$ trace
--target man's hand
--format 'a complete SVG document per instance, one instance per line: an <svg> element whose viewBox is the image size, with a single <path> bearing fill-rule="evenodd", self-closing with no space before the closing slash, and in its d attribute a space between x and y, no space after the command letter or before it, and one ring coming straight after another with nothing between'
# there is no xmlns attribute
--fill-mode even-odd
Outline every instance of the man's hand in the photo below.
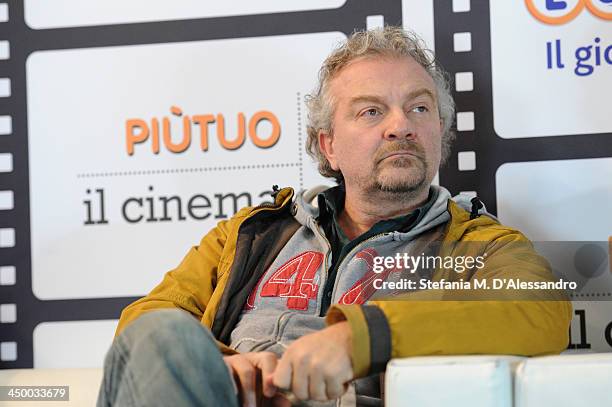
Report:
<svg viewBox="0 0 612 407"><path fill-rule="evenodd" d="M273 384L282 389L290 389L296 397L302 400L309 400L324 401L338 398L347 390L347 382L353 379L353 371L350 357L351 349L351 332L350 327L346 321L335 324L320 331L301 337L291 344L284 353L276 368L273 378Z"/></svg>
<svg viewBox="0 0 612 407"><path fill-rule="evenodd" d="M277 356L271 352L250 352L252 353L239 354L228 356L224 356L224 360L237 386L242 402L243 406L256 407L257 378L260 370L261 372L261 380L264 397L272 398L276 393L276 388L273 383L273 374L277 364Z"/></svg>

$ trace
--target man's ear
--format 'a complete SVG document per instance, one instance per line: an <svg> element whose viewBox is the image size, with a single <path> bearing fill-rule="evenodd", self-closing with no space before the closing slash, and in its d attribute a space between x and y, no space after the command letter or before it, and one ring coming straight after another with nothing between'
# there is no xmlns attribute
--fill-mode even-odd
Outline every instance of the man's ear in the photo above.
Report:
<svg viewBox="0 0 612 407"><path fill-rule="evenodd" d="M335 157L333 132L324 130L319 130L318 135L319 146L320 150L329 162L332 169L337 170L339 169Z"/></svg>

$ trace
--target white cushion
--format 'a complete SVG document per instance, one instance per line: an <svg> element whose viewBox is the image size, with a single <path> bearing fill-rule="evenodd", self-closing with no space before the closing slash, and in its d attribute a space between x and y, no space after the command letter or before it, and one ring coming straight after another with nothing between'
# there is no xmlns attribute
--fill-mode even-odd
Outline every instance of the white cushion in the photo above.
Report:
<svg viewBox="0 0 612 407"><path fill-rule="evenodd" d="M512 356L482 355L468 356L420 357L391 360L387 366L385 381L385 402L387 407L402 406L419 407L423 406L450 407L512 407L512 371L524 358Z"/></svg>
<svg viewBox="0 0 612 407"><path fill-rule="evenodd" d="M601 353L597 354L567 355L534 358L525 360L519 367L516 374L515 407L530 407L553 406L557 407L572 406L612 406L612 353Z"/></svg>
<svg viewBox="0 0 612 407"><path fill-rule="evenodd" d="M103 372L101 368L94 368L90 369L20 369L0 370L0 385L5 386L69 386L69 402L57 402L43 401L39 403L30 401L0 402L0 405L4 407L47 406L56 405L80 407L85 406L95 406L102 379Z"/></svg>

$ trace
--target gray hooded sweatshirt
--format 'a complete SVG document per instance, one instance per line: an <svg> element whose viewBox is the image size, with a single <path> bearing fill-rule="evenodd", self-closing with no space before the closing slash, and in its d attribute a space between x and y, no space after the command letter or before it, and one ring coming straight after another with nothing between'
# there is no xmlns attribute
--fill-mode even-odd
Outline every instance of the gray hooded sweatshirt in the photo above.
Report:
<svg viewBox="0 0 612 407"><path fill-rule="evenodd" d="M239 321L231 335L231 347L240 352L271 351L280 357L286 348L297 338L325 327L324 317L321 313L324 290L331 261L331 246L317 220L319 209L310 202L316 197L316 193L302 191L296 195L294 206L295 219L302 225L290 239L258 283L249 297ZM345 304L363 303L372 297L371 286L373 258L377 256L393 256L397 253L421 253L431 243L440 239L445 226L450 217L447 208L450 193L443 187L432 185L434 202L418 223L406 233L396 232L383 233L365 240L352 249L342 260L338 266L333 290L330 294L332 304L338 303ZM468 196L460 195L452 199L469 212L471 204ZM412 274L412 278L431 278L425 270ZM387 280L400 278L400 273L388 273Z"/></svg>

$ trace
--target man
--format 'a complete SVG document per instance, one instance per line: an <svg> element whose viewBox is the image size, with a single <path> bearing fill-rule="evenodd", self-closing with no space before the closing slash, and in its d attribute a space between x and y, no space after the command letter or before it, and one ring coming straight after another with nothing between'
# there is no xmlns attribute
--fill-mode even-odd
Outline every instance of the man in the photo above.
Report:
<svg viewBox="0 0 612 407"><path fill-rule="evenodd" d="M451 257L488 254L485 266L460 274L440 267L424 277L432 281L454 281L492 277L548 281L553 279L547 264L535 253L521 232L503 226L489 216L479 216L477 203L464 209L465 202L451 200L448 191L431 183L440 165L449 154L454 107L446 78L415 36L393 27L356 33L330 55L320 71L320 84L309 100L308 151L318 159L321 174L337 179L339 186L319 193L295 193L289 188L275 191L273 204L241 209L232 219L220 222L150 294L127 307L121 316L116 339L108 356L99 405L125 404L144 405L239 405L256 405L256 389L261 386L265 397L282 404L289 393L299 400L329 401L333 405L353 381L356 394L368 393L368 380L355 380L383 372L389 358L417 355L490 353L530 355L558 353L567 346L571 306L565 301L479 301L480 297L466 297L472 301L433 301L441 296L437 290L414 290L393 301L374 300L372 264L378 258L400 254L418 255L425 248L434 246ZM390 269L382 274L392 279ZM166 311L177 308L188 312Z"/></svg>

